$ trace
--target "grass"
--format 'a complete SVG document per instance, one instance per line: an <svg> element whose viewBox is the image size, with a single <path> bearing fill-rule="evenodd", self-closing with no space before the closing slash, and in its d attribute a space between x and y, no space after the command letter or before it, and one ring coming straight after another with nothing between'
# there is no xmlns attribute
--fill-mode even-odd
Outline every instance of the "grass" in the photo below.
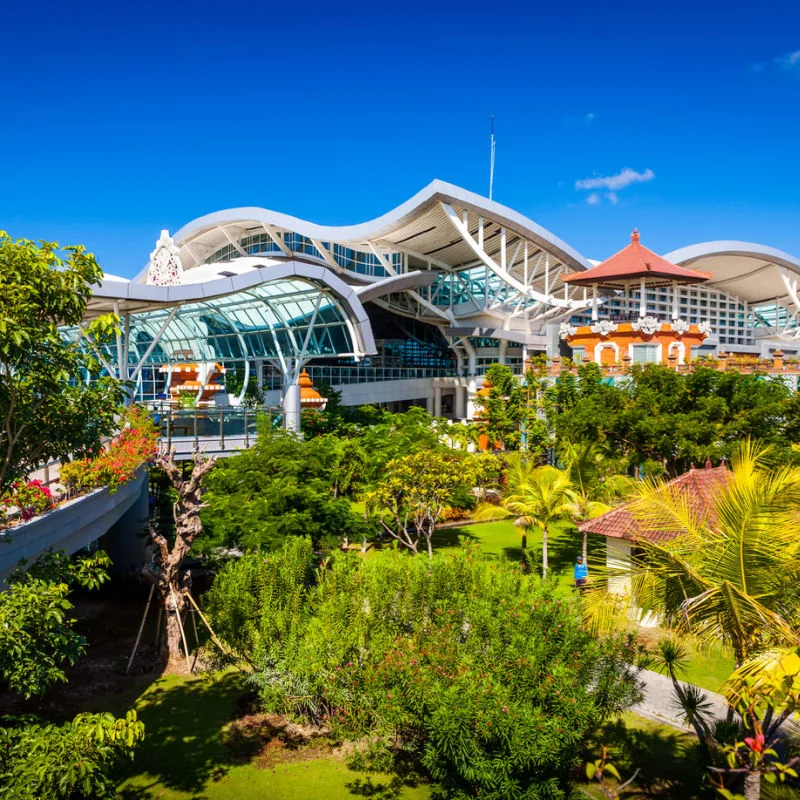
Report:
<svg viewBox="0 0 800 800"><path fill-rule="evenodd" d="M118 788L118 796L124 800L159 798L163 800L253 800L267 797L271 800L313 800L324 797L333 800L363 796L376 797L389 796L391 777L379 774L368 775L350 770L343 760L331 757L292 761L265 766L256 759L245 760L224 743L226 728L235 715L238 701L247 693L242 675L232 672L195 677L170 676L159 678L144 691L134 704L145 725L146 737ZM390 796L407 800L424 800L429 797L428 788L404 786ZM120 698L104 697L93 702L106 709L119 704Z"/></svg>
<svg viewBox="0 0 800 800"><path fill-rule="evenodd" d="M460 527L439 529L434 535L434 546L438 551L459 547L459 537L463 536L477 542L481 549L488 554L504 557L516 562L522 560L521 535L510 519ZM576 557L582 551L582 536L571 524L554 525L548 536L548 560L550 574L556 576L558 592L565 594L574 594L573 571ZM528 550L533 561L540 568L542 557L542 534L531 531L528 536ZM604 551L604 543L596 537L589 537L589 560Z"/></svg>
<svg viewBox="0 0 800 800"><path fill-rule="evenodd" d="M237 713L237 704L246 691L243 676L232 671L197 677L163 677L148 686L134 703L146 726L146 737L117 790L121 800L216 800L269 798L273 800L351 800L359 796L385 800L428 800L431 791L425 786L394 786L389 775L360 773L350 769L340 757L318 753L270 764L257 756L244 758L224 744L226 728ZM601 745L609 748L609 758L625 779L637 769L641 770L634 784L637 797L699 798L704 769L694 735L627 713L604 724L580 756L582 762L599 757ZM93 702L106 709L130 699L121 695L96 698ZM765 787L764 799L777 800L793 795ZM578 785L593 797L602 797L592 785L582 782Z"/></svg>

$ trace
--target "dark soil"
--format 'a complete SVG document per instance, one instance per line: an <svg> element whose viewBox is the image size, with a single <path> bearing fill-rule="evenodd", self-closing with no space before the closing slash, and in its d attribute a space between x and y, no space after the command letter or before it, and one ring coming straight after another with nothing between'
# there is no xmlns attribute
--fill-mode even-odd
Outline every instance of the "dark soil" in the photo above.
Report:
<svg viewBox="0 0 800 800"><path fill-rule="evenodd" d="M129 675L125 671L147 601L147 588L135 584L123 585L96 592L75 592L71 597L74 607L72 613L76 620L74 628L87 639L86 652L74 666L66 668L67 683L54 686L42 697L25 700L9 694L0 695L0 715L9 714L33 713L57 722L70 719L82 711L98 712L103 711L122 712L131 705L129 701L139 695L143 687L161 674L161 666L156 657L155 644L157 609L155 602L151 606L140 645Z"/></svg>

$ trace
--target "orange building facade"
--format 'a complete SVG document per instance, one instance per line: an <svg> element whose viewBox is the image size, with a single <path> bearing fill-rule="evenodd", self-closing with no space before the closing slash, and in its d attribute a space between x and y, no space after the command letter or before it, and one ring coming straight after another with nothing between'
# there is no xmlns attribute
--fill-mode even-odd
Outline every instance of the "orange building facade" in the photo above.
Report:
<svg viewBox="0 0 800 800"><path fill-rule="evenodd" d="M562 338L573 349L573 361L591 361L604 366L644 363L666 363L678 365L690 363L693 357L692 348L699 347L709 332L702 326L688 324L682 320L662 322L652 317L645 317L640 319L627 322L618 322L611 320L600 320L590 325L574 326L564 323L561 327Z"/></svg>

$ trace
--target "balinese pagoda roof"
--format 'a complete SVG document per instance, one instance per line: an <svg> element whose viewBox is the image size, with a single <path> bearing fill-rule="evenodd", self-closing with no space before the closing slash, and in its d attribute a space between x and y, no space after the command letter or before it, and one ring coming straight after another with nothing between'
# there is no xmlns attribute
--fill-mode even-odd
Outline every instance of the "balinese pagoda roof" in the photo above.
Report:
<svg viewBox="0 0 800 800"><path fill-rule="evenodd" d="M724 464L714 468L708 461L706 467L698 469L693 468L663 485L663 491L670 494L685 497L694 518L707 518L712 525L716 522L715 505L715 498L718 492L723 489L733 475ZM659 530L659 521L648 520L646 528L636 517L634 507L636 500L631 500L600 516L577 525L580 532L633 541L644 540L659 543L674 539L680 534L674 528L674 524L664 518L664 530Z"/></svg>
<svg viewBox="0 0 800 800"><path fill-rule="evenodd" d="M602 263L588 270L562 276L562 280L572 285L585 286L596 285L605 289L620 290L644 277L647 287L655 287L669 285L674 282L682 284L700 283L710 278L712 274L689 269L673 264L647 248L641 245L638 230L634 230L631 236L631 243Z"/></svg>

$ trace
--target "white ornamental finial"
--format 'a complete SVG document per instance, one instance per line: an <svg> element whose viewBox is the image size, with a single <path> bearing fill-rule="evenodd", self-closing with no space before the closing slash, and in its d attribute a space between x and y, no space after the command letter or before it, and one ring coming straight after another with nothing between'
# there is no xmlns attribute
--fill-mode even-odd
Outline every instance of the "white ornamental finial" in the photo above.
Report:
<svg viewBox="0 0 800 800"><path fill-rule="evenodd" d="M155 249L150 255L150 263L146 280L146 284L165 286L180 284L182 280L183 268L178 249L175 245L167 230L162 230Z"/></svg>

